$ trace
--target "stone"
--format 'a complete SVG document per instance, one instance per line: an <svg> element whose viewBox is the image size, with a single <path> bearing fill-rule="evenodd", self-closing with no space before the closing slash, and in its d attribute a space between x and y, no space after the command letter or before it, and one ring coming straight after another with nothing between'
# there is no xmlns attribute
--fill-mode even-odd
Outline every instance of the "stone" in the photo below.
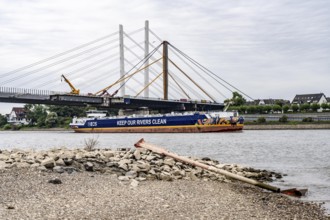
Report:
<svg viewBox="0 0 330 220"><path fill-rule="evenodd" d="M106 158L110 158L115 156L113 155L115 155L113 151L104 151L103 154Z"/></svg>
<svg viewBox="0 0 330 220"><path fill-rule="evenodd" d="M171 166L171 167L175 165L175 160L172 158L165 158L163 163L166 165Z"/></svg>
<svg viewBox="0 0 330 220"><path fill-rule="evenodd" d="M122 163L121 165L120 163L118 167L126 171L128 171L128 165L126 163Z"/></svg>
<svg viewBox="0 0 330 220"><path fill-rule="evenodd" d="M68 158L64 158L63 161L66 166L71 166L73 162L73 159Z"/></svg>
<svg viewBox="0 0 330 220"><path fill-rule="evenodd" d="M141 176L135 178L135 179L140 182L145 181L148 179L144 177L139 177Z"/></svg>
<svg viewBox="0 0 330 220"><path fill-rule="evenodd" d="M137 167L141 170L138 171L145 171L143 172L149 171L151 167L149 163L141 161L139 161L136 163Z"/></svg>
<svg viewBox="0 0 330 220"><path fill-rule="evenodd" d="M188 175L191 180L197 180L198 179L194 173L192 172L191 171Z"/></svg>
<svg viewBox="0 0 330 220"><path fill-rule="evenodd" d="M127 176L131 179L135 178L136 176L137 178L137 172L135 171L130 171L126 172L125 176Z"/></svg>
<svg viewBox="0 0 330 220"><path fill-rule="evenodd" d="M37 167L37 171L38 170L43 172L48 171L46 167L42 165L41 165Z"/></svg>
<svg viewBox="0 0 330 220"><path fill-rule="evenodd" d="M55 166L55 162L53 158L48 158L44 159L41 163L41 166L43 166L50 169L54 167Z"/></svg>
<svg viewBox="0 0 330 220"><path fill-rule="evenodd" d="M130 186L134 188L138 187L139 183L140 182L134 179L132 179L130 185Z"/></svg>
<svg viewBox="0 0 330 220"><path fill-rule="evenodd" d="M130 159L123 159L118 162L119 166L121 164L131 164L132 162L132 160Z"/></svg>
<svg viewBox="0 0 330 220"><path fill-rule="evenodd" d="M118 165L118 163L116 162L107 162L106 165L108 167L117 167Z"/></svg>
<svg viewBox="0 0 330 220"><path fill-rule="evenodd" d="M59 158L59 159L55 161L55 165L58 166L65 166L66 164L62 158ZM72 160L71 158L70 160Z"/></svg>
<svg viewBox="0 0 330 220"><path fill-rule="evenodd" d="M55 166L53 169L54 172L60 173L64 173L65 172L62 166Z"/></svg>
<svg viewBox="0 0 330 220"><path fill-rule="evenodd" d="M78 172L79 170L73 167L62 167L64 171L68 173L69 174L73 173L74 172Z"/></svg>
<svg viewBox="0 0 330 220"><path fill-rule="evenodd" d="M3 154L0 154L0 161L5 161L9 159L9 157Z"/></svg>
<svg viewBox="0 0 330 220"><path fill-rule="evenodd" d="M56 178L49 180L48 183L57 184L62 184L62 181L60 179Z"/></svg>
<svg viewBox="0 0 330 220"><path fill-rule="evenodd" d="M169 165L165 165L161 167L163 171L170 172L171 172L172 169L171 168Z"/></svg>
<svg viewBox="0 0 330 220"><path fill-rule="evenodd" d="M30 165L30 168L36 168L40 166L40 164L38 163L34 163Z"/></svg>
<svg viewBox="0 0 330 220"><path fill-rule="evenodd" d="M140 150L138 149L136 149L133 154L136 160L140 160L141 158Z"/></svg>
<svg viewBox="0 0 330 220"><path fill-rule="evenodd" d="M83 170L84 169L84 165L74 160L72 163L72 167L73 167L79 170Z"/></svg>
<svg viewBox="0 0 330 220"><path fill-rule="evenodd" d="M15 163L15 166L20 169L23 168L24 169L25 168L29 168L31 165L29 163L23 162L19 162L21 163Z"/></svg>
<svg viewBox="0 0 330 220"><path fill-rule="evenodd" d="M84 164L84 167L86 171L93 172L94 170L94 164L90 162L88 162Z"/></svg>
<svg viewBox="0 0 330 220"><path fill-rule="evenodd" d="M127 176L118 176L118 180L123 181L128 181L131 179Z"/></svg>
<svg viewBox="0 0 330 220"><path fill-rule="evenodd" d="M164 172L161 172L159 177L161 181L162 180L167 181L172 181L173 179L173 177L170 173L166 172L162 171Z"/></svg>
<svg viewBox="0 0 330 220"><path fill-rule="evenodd" d="M10 164L5 163L7 162L1 161L0 162L0 170L5 169L11 166L10 165Z"/></svg>
<svg viewBox="0 0 330 220"><path fill-rule="evenodd" d="M157 157L153 155L148 155L146 158L147 161L150 161L155 159Z"/></svg>

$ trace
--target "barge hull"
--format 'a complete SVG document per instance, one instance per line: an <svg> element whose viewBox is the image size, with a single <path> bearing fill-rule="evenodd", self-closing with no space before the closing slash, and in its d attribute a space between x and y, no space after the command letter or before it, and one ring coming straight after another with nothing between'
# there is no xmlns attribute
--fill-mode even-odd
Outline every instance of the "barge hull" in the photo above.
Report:
<svg viewBox="0 0 330 220"><path fill-rule="evenodd" d="M242 124L234 125L228 124L230 125L205 125L197 126L199 125L189 126L160 126L154 127L156 126L150 127L124 127L116 128L118 127L112 128L73 128L75 132L80 133L191 133L214 132L222 132L239 131L243 129L243 125Z"/></svg>

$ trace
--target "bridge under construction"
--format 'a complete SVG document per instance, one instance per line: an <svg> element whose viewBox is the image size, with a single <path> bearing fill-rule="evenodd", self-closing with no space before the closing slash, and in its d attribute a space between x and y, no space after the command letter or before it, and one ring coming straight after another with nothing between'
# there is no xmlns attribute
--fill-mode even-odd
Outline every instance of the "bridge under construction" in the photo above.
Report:
<svg viewBox="0 0 330 220"><path fill-rule="evenodd" d="M217 96L227 97L219 89L220 85L231 92L235 90L245 94L209 70L168 42L162 41L155 33L150 30L148 21L146 21L145 28L137 30L130 34L124 33L122 25L119 26L119 32L106 36L40 61L0 75L0 102L80 106L91 106L101 109L135 109L146 108L163 112L178 111L197 111L224 110L224 105ZM99 58L103 53L108 52L109 48L100 52L93 52L118 40L116 39L101 43L106 39L115 35L119 35L119 67L113 71L120 74L119 78L112 77L113 83L93 93L89 92L83 93L83 89L78 89L85 83L86 87L99 86L103 83L110 82L111 74L97 74L105 66L96 67L105 61L109 61L110 57L116 57L118 54L103 57L93 62L95 57ZM49 85L58 83L57 77L63 79L72 92L56 92L50 89ZM130 36L144 29L144 47ZM158 45L151 44L149 33L154 36L155 40L160 41ZM130 47L124 45L124 37L135 43ZM129 61L124 52L128 52L138 61ZM179 64L190 68L189 73L194 72L195 76L188 74ZM128 95L127 88L136 88L134 94ZM79 64L85 64L85 62L92 62L82 67L71 69ZM140 55L131 48L137 48L143 51ZM173 59L169 55L170 52L177 57L177 61ZM130 71L124 71L128 63L131 67ZM155 58L158 52L162 57ZM137 73L144 72L143 77ZM152 46L153 50L149 51L149 46ZM86 55L92 51L93 55ZM65 70L69 74L62 74ZM99 83L94 79L100 79ZM62 90L63 82L60 88Z"/></svg>

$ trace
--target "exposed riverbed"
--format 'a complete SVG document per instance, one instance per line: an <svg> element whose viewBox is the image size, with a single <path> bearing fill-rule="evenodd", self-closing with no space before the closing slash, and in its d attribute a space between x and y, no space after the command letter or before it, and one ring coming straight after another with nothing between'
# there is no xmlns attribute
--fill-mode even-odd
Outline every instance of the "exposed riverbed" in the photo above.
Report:
<svg viewBox="0 0 330 220"><path fill-rule="evenodd" d="M304 188L308 188L309 192L305 200L320 202L326 202L325 206L330 211L330 141L329 143L330 130L246 130L242 132L226 133L180 134L79 134L68 131L0 131L0 149L33 149L37 150L63 147L72 148L82 148L88 138L97 138L99 142L98 147L103 148L108 148L133 147L133 144L142 138L151 143L159 145L179 154L184 155L203 157L205 156L218 160L223 163L236 163L257 168L271 170L287 174L283 179L284 182L271 183L284 189L293 187Z"/></svg>

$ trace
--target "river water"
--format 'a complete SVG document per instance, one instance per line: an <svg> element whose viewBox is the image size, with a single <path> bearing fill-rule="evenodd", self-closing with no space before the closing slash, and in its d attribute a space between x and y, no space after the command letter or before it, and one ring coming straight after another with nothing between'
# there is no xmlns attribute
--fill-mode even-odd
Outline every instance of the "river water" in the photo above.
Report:
<svg viewBox="0 0 330 220"><path fill-rule="evenodd" d="M180 155L202 157L208 157L218 160L222 163L235 163L256 168L270 170L286 174L281 181L270 183L283 189L296 187L299 188L308 188L309 192L302 200L312 201L323 203L329 214L330 212L330 130L246 130L241 132L226 133L166 134L80 134L69 131L0 131L0 149L33 149L37 150L63 147L72 148L83 148L87 139L91 138L98 139L99 143L97 147L117 149L123 147L132 147L139 139L143 138L148 142L161 146Z"/></svg>

